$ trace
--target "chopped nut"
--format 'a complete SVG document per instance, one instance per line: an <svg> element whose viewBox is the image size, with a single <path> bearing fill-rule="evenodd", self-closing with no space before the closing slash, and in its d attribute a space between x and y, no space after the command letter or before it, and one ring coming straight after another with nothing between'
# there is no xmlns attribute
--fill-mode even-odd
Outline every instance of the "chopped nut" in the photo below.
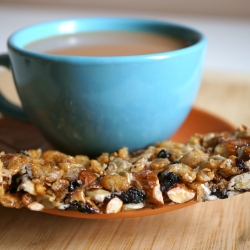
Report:
<svg viewBox="0 0 250 250"><path fill-rule="evenodd" d="M46 187L40 183L36 183L38 184L35 184L35 191L38 195L43 196L44 196L46 191Z"/></svg>
<svg viewBox="0 0 250 250"><path fill-rule="evenodd" d="M228 184L228 189L230 190L234 190L243 191L250 190L250 173L248 172L249 173L244 173L236 176L231 179Z"/></svg>
<svg viewBox="0 0 250 250"><path fill-rule="evenodd" d="M86 198L86 206L88 206L88 208L90 211L90 213L102 213L99 208L94 202L95 201L90 200L87 196Z"/></svg>
<svg viewBox="0 0 250 250"><path fill-rule="evenodd" d="M38 150L27 150L27 154L32 158L39 159L41 157L42 151L41 149L36 149Z"/></svg>
<svg viewBox="0 0 250 250"><path fill-rule="evenodd" d="M25 190L23 191L27 192L32 195L37 195L35 188L35 186L33 182L29 180L26 180L22 182L18 189L19 190Z"/></svg>
<svg viewBox="0 0 250 250"><path fill-rule="evenodd" d="M70 201L74 201L81 202L85 203L86 201L84 191L82 188L77 188L71 193L70 200Z"/></svg>
<svg viewBox="0 0 250 250"><path fill-rule="evenodd" d="M83 186L87 186L91 183L95 181L97 178L97 176L93 173L86 170L81 170L79 173L79 177L78 177L81 181L83 185Z"/></svg>
<svg viewBox="0 0 250 250"><path fill-rule="evenodd" d="M189 188L197 192L198 186L202 183L198 182L195 181L188 185Z"/></svg>
<svg viewBox="0 0 250 250"><path fill-rule="evenodd" d="M203 147L208 148L214 147L217 143L218 145L218 137L216 133L209 133L207 134L202 136L202 141L198 144L202 144Z"/></svg>
<svg viewBox="0 0 250 250"><path fill-rule="evenodd" d="M210 170L212 169L205 168L203 169L202 169L197 173L196 180L199 182L203 183L208 182L214 179L214 171Z"/></svg>
<svg viewBox="0 0 250 250"><path fill-rule="evenodd" d="M58 171L60 170L56 165L44 164L41 162L37 162L36 164L32 164L32 173L33 177L37 178L41 178L45 179L47 176L52 175L52 177L53 177L53 173ZM56 175L56 178L53 178L54 179L60 178L60 175Z"/></svg>
<svg viewBox="0 0 250 250"><path fill-rule="evenodd" d="M215 147L214 153L217 154L221 155L227 158L231 155L235 155L238 148L245 146L250 146L250 140L244 139L233 139L229 140L226 140L226 141L219 144Z"/></svg>
<svg viewBox="0 0 250 250"><path fill-rule="evenodd" d="M193 146L191 147L199 147L204 139L201 137L205 137L197 133L196 133L192 135L191 135L188 141L188 144L191 145Z"/></svg>
<svg viewBox="0 0 250 250"><path fill-rule="evenodd" d="M128 203L130 204L123 204L122 209L123 211L134 210L138 209L142 209L145 205L144 203L136 203L138 204L132 203Z"/></svg>
<svg viewBox="0 0 250 250"><path fill-rule="evenodd" d="M149 203L152 203L160 206L164 205L163 195L162 194L160 186L159 181L157 181L155 186L154 188L147 191L147 199Z"/></svg>
<svg viewBox="0 0 250 250"><path fill-rule="evenodd" d="M90 162L90 160L88 156L84 155L76 155L74 158L76 163L81 164L83 168L87 168L89 166Z"/></svg>
<svg viewBox="0 0 250 250"><path fill-rule="evenodd" d="M121 211L123 203L118 197L115 197L111 199L107 202L105 212L107 214L117 213Z"/></svg>
<svg viewBox="0 0 250 250"><path fill-rule="evenodd" d="M196 148L193 149L193 150L187 153L180 159L180 163L182 163L189 166L189 167L194 168L198 166L201 162L207 161L209 156L201 150Z"/></svg>
<svg viewBox="0 0 250 250"><path fill-rule="evenodd" d="M122 148L118 150L118 157L119 157L125 160L126 159L129 157L129 153L128 148Z"/></svg>
<svg viewBox="0 0 250 250"><path fill-rule="evenodd" d="M167 196L168 194L169 199L176 203L183 203L187 202L191 200L195 197L195 193L194 191L187 188L183 185L178 184L173 188L167 191Z"/></svg>
<svg viewBox="0 0 250 250"><path fill-rule="evenodd" d="M26 207L29 209L35 211L42 211L44 208L45 207L41 204L37 202L33 202L31 203Z"/></svg>
<svg viewBox="0 0 250 250"><path fill-rule="evenodd" d="M104 170L101 164L96 160L90 160L90 165L88 169L91 171L93 171L93 173L98 173L96 174L102 175Z"/></svg>
<svg viewBox="0 0 250 250"><path fill-rule="evenodd" d="M146 201L151 204L154 204L158 206L162 206L164 203L160 185L159 180L157 176L154 172L148 171L141 171L139 172L134 174L135 182L135 184L139 190L143 190L145 192L146 196Z"/></svg>
<svg viewBox="0 0 250 250"><path fill-rule="evenodd" d="M102 164L108 164L110 160L109 153L103 153L96 159Z"/></svg>
<svg viewBox="0 0 250 250"><path fill-rule="evenodd" d="M58 169L60 170L57 170L47 174L45 178L46 181L49 182L54 182L60 179L64 175L64 171L62 169Z"/></svg>
<svg viewBox="0 0 250 250"><path fill-rule="evenodd" d="M74 170L78 170L78 173L81 169L85 169L82 164L78 163L62 162L63 163L58 163L58 167L64 171L64 172L68 172Z"/></svg>
<svg viewBox="0 0 250 250"><path fill-rule="evenodd" d="M73 156L70 156L56 150L46 150L48 151L43 152L41 156L41 158L46 162L44 163L49 163L55 165L59 164L57 163L67 162L74 163L75 161L75 160Z"/></svg>
<svg viewBox="0 0 250 250"><path fill-rule="evenodd" d="M127 160L133 164L135 164L136 162L140 163L137 161L142 161L144 159L145 162L149 162L147 161L149 160L154 156L155 152L156 152L155 147L149 146L151 147L149 147L145 150L139 150L133 153L133 156Z"/></svg>
<svg viewBox="0 0 250 250"><path fill-rule="evenodd" d="M28 193L25 193L22 197L22 202L26 208L29 204L30 204L35 201L35 197Z"/></svg>
<svg viewBox="0 0 250 250"><path fill-rule="evenodd" d="M97 202L103 202L105 198L109 198L111 195L112 194L108 191L101 189L92 189L87 191L86 190L85 195L88 197L92 200L93 200Z"/></svg>
<svg viewBox="0 0 250 250"><path fill-rule="evenodd" d="M68 180L61 179L59 180L58 180L53 183L51 188L56 192L61 192L68 188L69 184Z"/></svg>
<svg viewBox="0 0 250 250"><path fill-rule="evenodd" d="M115 175L106 175L100 180L100 184L106 189L109 191L124 191L128 190L129 186L129 184L126 178L120 175L113 174Z"/></svg>
<svg viewBox="0 0 250 250"><path fill-rule="evenodd" d="M214 195L211 195L207 196L206 200L209 201L214 201L218 199L218 197Z"/></svg>
<svg viewBox="0 0 250 250"><path fill-rule="evenodd" d="M199 184L201 185L197 185L197 200L198 202L202 202L206 201L211 193L211 190L203 184ZM217 200L217 197L216 198Z"/></svg>
<svg viewBox="0 0 250 250"><path fill-rule="evenodd" d="M170 162L168 158L160 158L152 160L150 167L151 170L154 170L161 171L166 169Z"/></svg>
<svg viewBox="0 0 250 250"><path fill-rule="evenodd" d="M133 161L133 164L131 168L131 172L138 172L143 170L148 163L148 160L147 159L143 157L139 157L134 163Z"/></svg>
<svg viewBox="0 0 250 250"><path fill-rule="evenodd" d="M134 178L133 179L133 174L128 172L129 171L122 171L124 172L119 172L119 176L120 175L126 178L129 185L130 185Z"/></svg>
<svg viewBox="0 0 250 250"><path fill-rule="evenodd" d="M111 161L109 163L107 168L106 169L106 173L109 174L117 173L119 174L121 172L128 171L131 167L132 164L127 161L126 161L121 158L117 157L113 157Z"/></svg>
<svg viewBox="0 0 250 250"><path fill-rule="evenodd" d="M30 164L30 157L25 155L18 154L14 154L12 155L5 155L1 157L1 161L3 162L4 167L10 171L11 173L11 175L15 175L19 173Z"/></svg>
<svg viewBox="0 0 250 250"><path fill-rule="evenodd" d="M225 160L221 163L220 168L218 172L221 175L226 178L232 176L237 175L235 174L240 174L242 171L236 166L235 162L235 158L230 156L229 158Z"/></svg>
<svg viewBox="0 0 250 250"><path fill-rule="evenodd" d="M21 208L21 200L19 195L15 194L5 194L0 196L0 202L3 206L11 208Z"/></svg>
<svg viewBox="0 0 250 250"><path fill-rule="evenodd" d="M212 156L206 161L200 163L199 166L201 169L206 168L213 170L218 170L223 162L227 159L226 158L219 155L214 155Z"/></svg>

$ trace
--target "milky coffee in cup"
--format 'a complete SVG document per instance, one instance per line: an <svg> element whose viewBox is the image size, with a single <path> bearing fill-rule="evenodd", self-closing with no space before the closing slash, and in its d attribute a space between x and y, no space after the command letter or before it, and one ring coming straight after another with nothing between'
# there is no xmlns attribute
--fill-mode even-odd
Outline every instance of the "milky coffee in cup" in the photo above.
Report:
<svg viewBox="0 0 250 250"><path fill-rule="evenodd" d="M109 31L105 32L90 32L75 34L53 37L48 39L44 39L27 45L26 48L32 51L41 52L50 54L72 56L121 56L134 55L151 54L165 52L187 47L188 43L184 40L174 37L158 33L122 31L124 32L114 31Z"/></svg>

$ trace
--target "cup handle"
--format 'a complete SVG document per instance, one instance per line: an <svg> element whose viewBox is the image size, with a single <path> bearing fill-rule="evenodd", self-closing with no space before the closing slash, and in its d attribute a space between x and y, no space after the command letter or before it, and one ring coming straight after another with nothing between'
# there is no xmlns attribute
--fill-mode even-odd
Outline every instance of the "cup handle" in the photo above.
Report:
<svg viewBox="0 0 250 250"><path fill-rule="evenodd" d="M1 93L1 89L0 91L0 111L2 114L15 119L27 122L29 122L29 120L26 114L22 108L12 103L4 97L5 96ZM7 54L4 54L0 55L0 66L3 66L11 70L11 64L9 56Z"/></svg>

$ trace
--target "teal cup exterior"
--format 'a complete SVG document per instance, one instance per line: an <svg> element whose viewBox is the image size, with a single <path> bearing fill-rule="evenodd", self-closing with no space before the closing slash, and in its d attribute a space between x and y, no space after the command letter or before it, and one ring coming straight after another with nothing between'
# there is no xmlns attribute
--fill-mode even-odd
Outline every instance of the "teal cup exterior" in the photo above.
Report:
<svg viewBox="0 0 250 250"><path fill-rule="evenodd" d="M4 114L13 118L31 121L55 148L69 154L86 154L90 156L96 156L104 152L113 152L123 147L127 147L132 151L154 144L158 141L170 138L182 124L190 111L198 91L201 80L204 58L207 41L203 34L191 28L176 24L153 20L126 18L79 18L67 20L59 20L34 25L20 30L11 35L8 41L8 54L0 55L0 64L11 69L18 94L22 104L22 109L7 101L1 94L0 99L0 111ZM26 49L26 45L39 40L56 36L83 32L112 31L131 31L158 32L178 37L189 42L190 46L173 51L154 54L123 56L92 57L88 56L62 56L33 52Z"/></svg>

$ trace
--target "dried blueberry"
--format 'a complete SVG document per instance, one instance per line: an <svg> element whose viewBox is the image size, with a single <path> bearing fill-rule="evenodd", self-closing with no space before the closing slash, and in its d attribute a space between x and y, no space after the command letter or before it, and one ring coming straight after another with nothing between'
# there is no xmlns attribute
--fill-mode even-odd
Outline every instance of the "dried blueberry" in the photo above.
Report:
<svg viewBox="0 0 250 250"><path fill-rule="evenodd" d="M78 180L72 180L69 185L68 190L70 192L72 192L75 188L80 187L80 184L76 181Z"/></svg>
<svg viewBox="0 0 250 250"><path fill-rule="evenodd" d="M15 174L17 175L13 175L12 178L11 183L9 187L9 192L12 193L16 193L18 188L22 181L22 176L19 174Z"/></svg>
<svg viewBox="0 0 250 250"><path fill-rule="evenodd" d="M161 149L163 150L159 151L158 156L157 154L158 158L169 158L171 155L171 153L166 151L167 150Z"/></svg>
<svg viewBox="0 0 250 250"><path fill-rule="evenodd" d="M236 166L241 170L244 172L248 172L248 168L245 166L244 161L243 159L236 158Z"/></svg>
<svg viewBox="0 0 250 250"><path fill-rule="evenodd" d="M75 201L72 201L69 205L68 209L77 210L78 210L80 205L79 202Z"/></svg>
<svg viewBox="0 0 250 250"><path fill-rule="evenodd" d="M226 192L226 190L222 191L219 189L215 189L212 193L211 191L211 195L215 195L216 196L220 199L224 199L228 198L228 196Z"/></svg>
<svg viewBox="0 0 250 250"><path fill-rule="evenodd" d="M131 187L128 191L124 192L120 193L122 194L116 195L121 199L122 199L123 202L127 204L130 203L137 203L135 204L142 202L146 199L146 195L141 191L134 187Z"/></svg>
<svg viewBox="0 0 250 250"><path fill-rule="evenodd" d="M158 177L161 189L161 191L167 191L169 189L180 180L180 176L172 172L165 171L161 171L163 172L158 173Z"/></svg>
<svg viewBox="0 0 250 250"><path fill-rule="evenodd" d="M84 213L92 214L96 213L96 210L94 208L87 204L81 204L81 206L79 206L78 211Z"/></svg>
<svg viewBox="0 0 250 250"><path fill-rule="evenodd" d="M85 213L92 214L97 213L96 209L87 204L80 203L77 201L71 201L73 202L69 203L69 207L66 209L75 210L76 210L80 212Z"/></svg>

